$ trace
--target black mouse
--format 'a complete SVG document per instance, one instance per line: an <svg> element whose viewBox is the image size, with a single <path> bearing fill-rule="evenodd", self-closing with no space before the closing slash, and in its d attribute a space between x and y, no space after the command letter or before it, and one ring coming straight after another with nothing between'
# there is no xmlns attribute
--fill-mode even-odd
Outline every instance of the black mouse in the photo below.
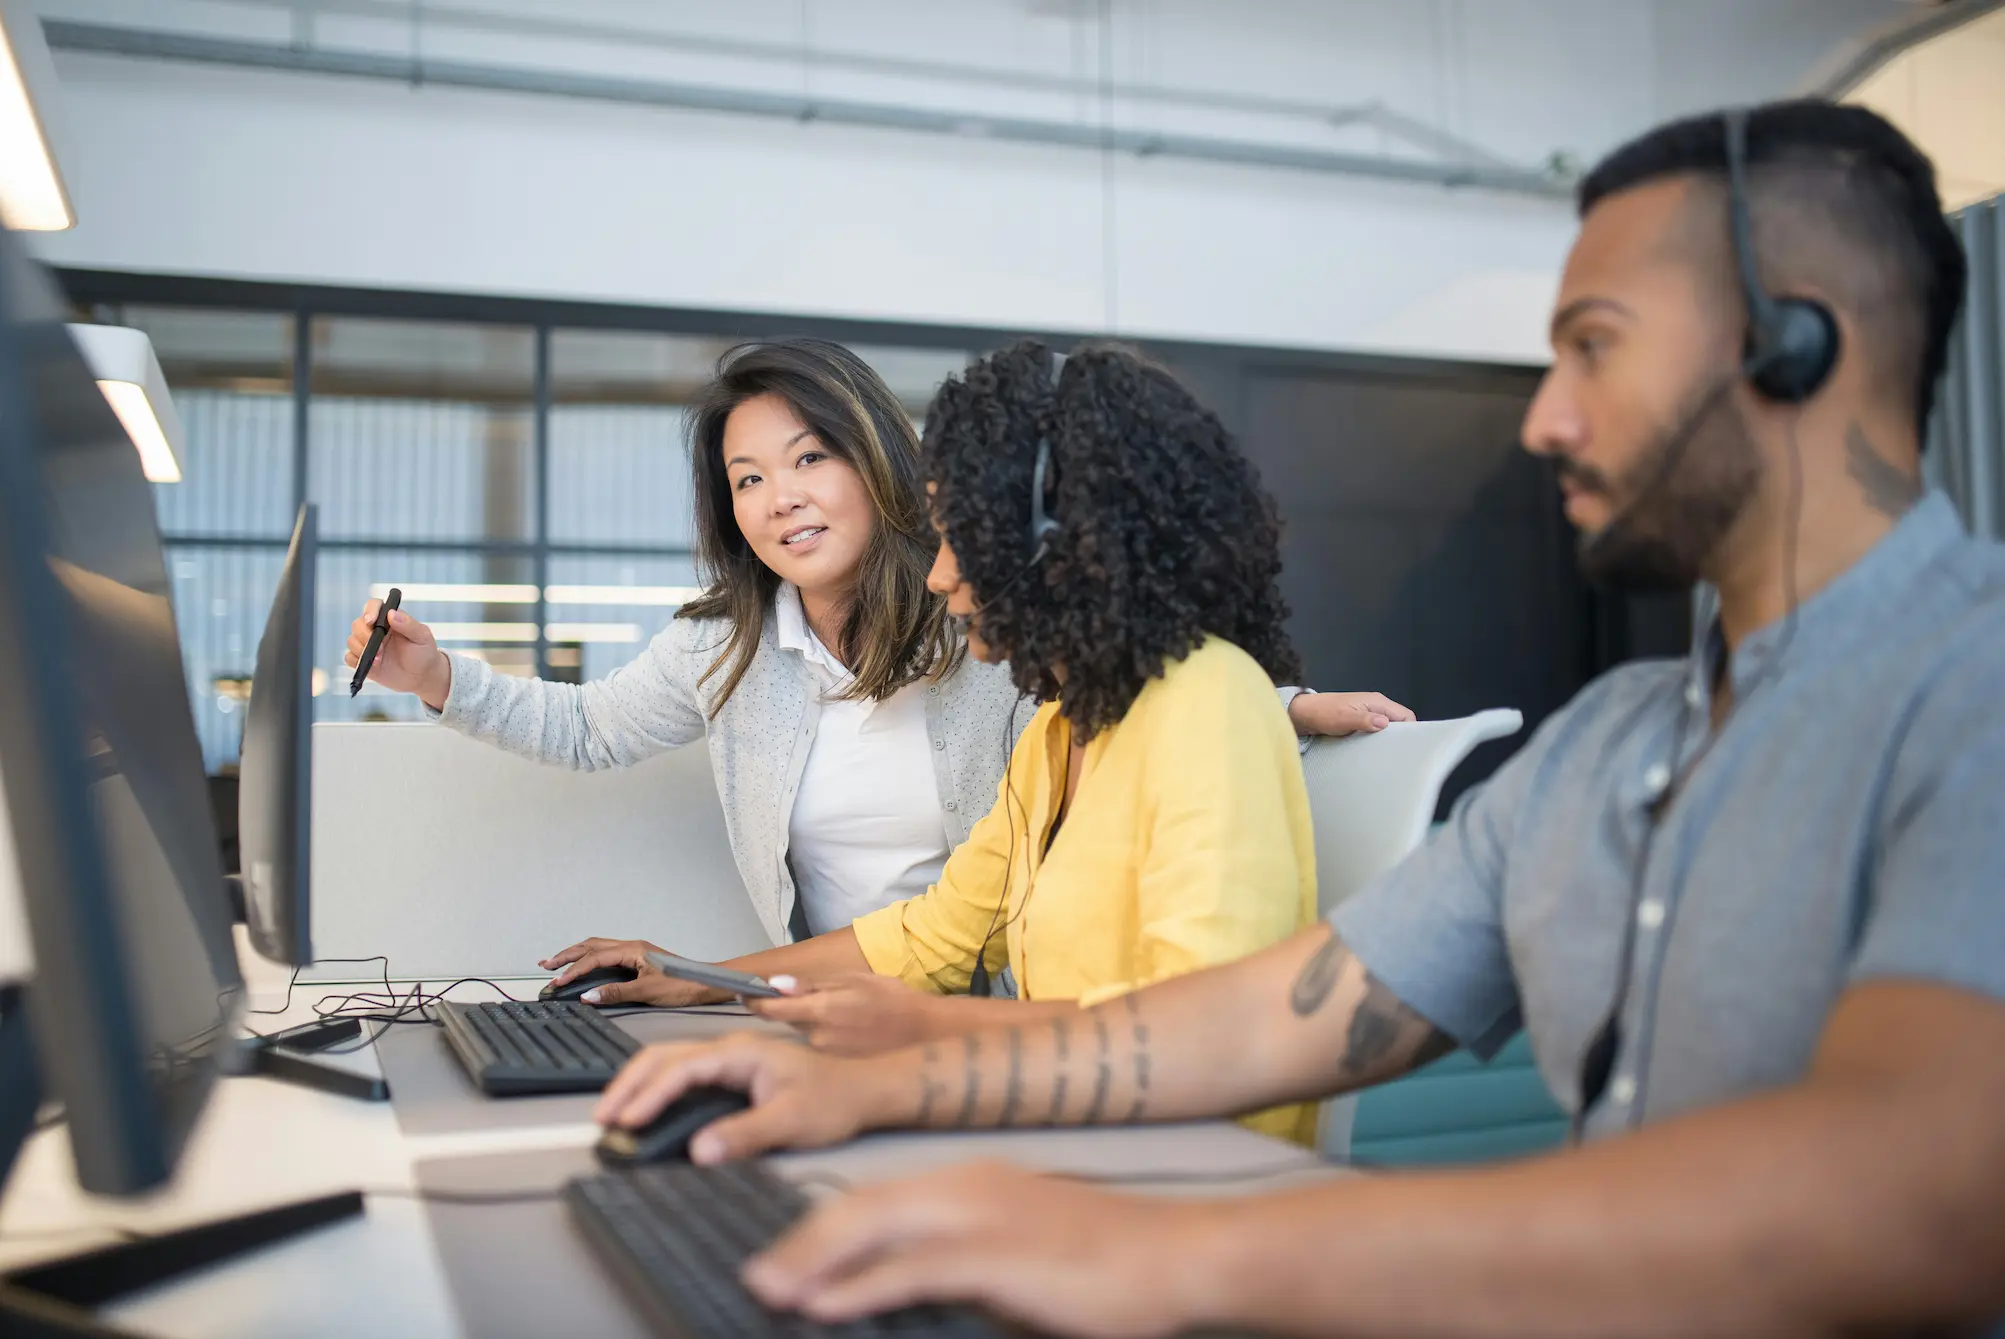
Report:
<svg viewBox="0 0 2005 1339"><path fill-rule="evenodd" d="M749 1108L750 1102L746 1095L736 1090L713 1086L692 1088L669 1104L651 1123L638 1129L610 1128L601 1135L595 1150L600 1161L611 1166L628 1166L671 1160L687 1160L689 1142L698 1131L717 1120Z"/></svg>
<svg viewBox="0 0 2005 1339"><path fill-rule="evenodd" d="M631 982L637 978L638 972L632 967L617 966L592 969L560 985L553 981L543 987L538 996L538 1000L557 1002L577 1001L585 992L602 985Z"/></svg>

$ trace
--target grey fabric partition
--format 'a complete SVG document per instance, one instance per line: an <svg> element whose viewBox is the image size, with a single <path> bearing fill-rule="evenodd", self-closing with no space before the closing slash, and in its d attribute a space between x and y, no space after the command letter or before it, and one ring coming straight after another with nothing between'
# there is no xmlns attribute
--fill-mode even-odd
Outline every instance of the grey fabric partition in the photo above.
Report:
<svg viewBox="0 0 2005 1339"><path fill-rule="evenodd" d="M1929 482L1949 493L1973 534L1994 538L2005 536L2005 216L2005 197L1995 197L1951 216L1969 258L1970 280L1965 311L1952 343L1948 368L1929 433L1924 469Z"/></svg>

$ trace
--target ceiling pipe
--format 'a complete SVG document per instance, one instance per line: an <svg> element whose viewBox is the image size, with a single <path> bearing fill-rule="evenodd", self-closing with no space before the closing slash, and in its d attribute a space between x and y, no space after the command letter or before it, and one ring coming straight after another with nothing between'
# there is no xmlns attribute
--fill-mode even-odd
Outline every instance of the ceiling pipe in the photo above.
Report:
<svg viewBox="0 0 2005 1339"><path fill-rule="evenodd" d="M54 19L43 21L49 46L66 51L546 96L963 137L1237 165L1334 174L1443 187L1477 189L1554 199L1570 196L1571 180L1562 174L1489 162L1436 162L1071 122L683 83L640 80L346 50L294 46Z"/></svg>

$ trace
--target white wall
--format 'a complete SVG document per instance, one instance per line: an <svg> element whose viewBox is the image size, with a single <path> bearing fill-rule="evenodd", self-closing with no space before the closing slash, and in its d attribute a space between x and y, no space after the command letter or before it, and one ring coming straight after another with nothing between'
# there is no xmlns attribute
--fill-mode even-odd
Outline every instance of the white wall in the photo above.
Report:
<svg viewBox="0 0 2005 1339"><path fill-rule="evenodd" d="M1851 97L1886 116L1913 138L1934 159L1945 207L1955 210L2005 191L2005 11L1999 11L1910 51L1865 81Z"/></svg>
<svg viewBox="0 0 2005 1339"><path fill-rule="evenodd" d="M1125 158L1115 164L1109 246L1103 164L1092 152L627 106L58 53L74 157L66 166L82 224L40 248L54 262L130 270L969 324L1097 330L1205 340L1539 361L1547 306L1574 223L1566 202L1287 171ZM1695 95L1769 94L1894 0L1761 0L1759 62L1738 58L1729 40L1704 51L1705 80L1687 79L1697 43L1692 0L1483 0L1479 3L1139 0L1118 6L1114 61L1119 79L1341 103L1377 98L1524 163L1560 150L1583 162ZM1092 74L1096 32L1067 0L832 0L734 5L516 2L508 12L778 40L797 38L804 12L814 45L1060 74ZM1094 114L1079 98L705 57L603 41L560 42L323 16L309 35L318 43L510 64L787 89L1042 116ZM43 0L43 13L286 40L302 36L286 14L252 5ZM1378 152L1378 137L1246 115L1122 105L1121 123Z"/></svg>

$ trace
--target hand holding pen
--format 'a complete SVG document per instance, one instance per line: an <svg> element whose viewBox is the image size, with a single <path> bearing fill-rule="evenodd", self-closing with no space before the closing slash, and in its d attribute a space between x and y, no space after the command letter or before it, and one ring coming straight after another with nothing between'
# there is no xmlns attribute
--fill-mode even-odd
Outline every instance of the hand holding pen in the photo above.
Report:
<svg viewBox="0 0 2005 1339"><path fill-rule="evenodd" d="M350 689L358 691L364 679L363 661L370 660L365 678L393 691L414 693L434 709L442 708L451 687L451 663L426 625L396 607L398 592L392 591L390 601L369 600L351 625L343 662L358 671Z"/></svg>

